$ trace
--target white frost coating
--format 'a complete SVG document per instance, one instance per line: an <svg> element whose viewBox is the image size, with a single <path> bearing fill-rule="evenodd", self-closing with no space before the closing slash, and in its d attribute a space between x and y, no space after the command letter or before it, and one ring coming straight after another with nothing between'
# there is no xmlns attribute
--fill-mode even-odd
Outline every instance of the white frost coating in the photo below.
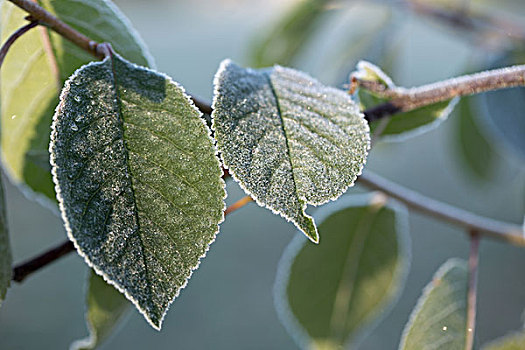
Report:
<svg viewBox="0 0 525 350"><path fill-rule="evenodd" d="M361 80L368 81L374 81L385 84L389 90L394 90L400 94L406 95L417 91L419 92L418 88L412 88L408 89L403 87L396 86L390 77L379 67L367 61L362 60L357 63L357 70L350 74L350 80L352 76ZM403 142L410 138L423 134L431 130L444 121L445 121L452 112L459 101L461 97L456 97L451 100L438 116L431 122L397 134L391 134L381 135L381 141L390 142Z"/></svg>
<svg viewBox="0 0 525 350"><path fill-rule="evenodd" d="M187 284L193 273L199 266L202 258L204 258L210 246L215 240L216 236L219 231L219 224L224 221L225 199L227 195L225 189L225 183L221 177L220 181L222 192L222 203L221 218L217 223L215 231L213 233L213 239L206 244L204 252L199 256L194 266L190 266L190 270L183 283L178 289L175 294L167 304L157 324L154 323L147 311L140 305L138 300L132 295L122 286L111 278L103 269L93 263L87 253L82 250L79 243L75 237L68 217L57 173L57 159L53 148L58 134L59 113L64 107L67 95L69 94L72 83L82 71L89 67L106 64L111 58L107 57L102 61L89 63L76 70L74 73L66 82L60 96L60 101L57 107L53 118L51 138L49 149L51 155L50 160L52 167L52 173L60 209L68 237L73 243L79 255L83 257L86 263L109 284L125 295L127 299L131 301L152 327L157 330L160 330L164 318L170 306ZM182 86L172 80L169 76L135 64L126 61L127 64L137 69L153 73L164 78L168 83L173 85L179 89L191 107L199 116L199 121L207 132L207 137L213 148L217 167L220 172L220 163L218 157L218 151L211 136L211 132L205 122L200 111L194 104L190 97L186 93ZM124 60L115 52L114 56L121 60Z"/></svg>
<svg viewBox="0 0 525 350"><path fill-rule="evenodd" d="M387 302L386 307L369 316L367 320L354 332L355 336L349 336L349 343L345 344L344 348L356 348L375 327L390 313L400 296L410 269L411 255L411 243L409 235L408 211L405 207L394 200L388 199L386 206L395 212L395 216L398 246L399 250L398 256L400 260L399 266L392 280L397 280L400 286ZM296 256L307 242L304 236L296 234L284 251L279 262L273 289L274 303L280 322L301 348L309 348L312 343L310 336L295 317L288 303L287 290L291 267ZM321 223L333 214L345 209L372 205L377 192L363 194L349 195L319 209L314 215L315 219Z"/></svg>
<svg viewBox="0 0 525 350"><path fill-rule="evenodd" d="M291 69L276 66L272 69L258 70L240 68L228 59L222 61L214 79L214 91L212 125L224 165L245 192L253 198L258 205L268 208L293 223L316 244L319 238L314 220L304 212L308 204L319 205L337 198L351 186L362 170L369 148L370 138L368 125L356 106L347 94L342 91L324 86L307 75Z"/></svg>
<svg viewBox="0 0 525 350"><path fill-rule="evenodd" d="M368 61L360 60L357 65L357 71L350 74L358 79L368 81L372 78L376 81L378 77L381 83L385 83L389 89L395 88L395 85L390 77L383 71L377 66ZM374 78L371 74L376 76Z"/></svg>
<svg viewBox="0 0 525 350"><path fill-rule="evenodd" d="M403 350L406 344L407 337L417 316L427 300L430 294L436 287L434 281L441 280L448 272L454 268L464 269L467 274L466 262L464 260L457 258L450 258L441 266L433 276L431 281L427 284L423 290L422 294L419 298L406 324L401 336L401 341L400 341L398 350Z"/></svg>

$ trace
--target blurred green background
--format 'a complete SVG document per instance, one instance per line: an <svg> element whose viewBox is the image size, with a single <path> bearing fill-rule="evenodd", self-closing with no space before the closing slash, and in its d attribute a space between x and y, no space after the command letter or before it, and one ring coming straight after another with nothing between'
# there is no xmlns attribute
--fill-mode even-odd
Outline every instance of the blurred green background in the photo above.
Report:
<svg viewBox="0 0 525 350"><path fill-rule="evenodd" d="M121 328L102 348L108 349L297 349L278 320L273 306L272 291L277 264L284 248L296 232L291 224L252 203L228 217L208 255L168 313L161 332L154 331L137 311L132 310ZM511 45L492 38L480 42L462 30L405 9L400 1L340 1L330 3L317 22L317 26L289 65L304 70L325 83L343 87L348 75L359 59L367 59L386 69L398 85L411 86L431 82L490 66ZM252 53L258 38L263 37L296 2L291 0L245 1L232 0L156 1L120 0L116 3L130 19L149 47L160 71L167 73L192 93L211 100L213 76L221 60L228 57L244 65L253 65ZM486 149L472 145L482 176L465 166L465 158L457 154L461 142L458 138L459 116L456 110L439 128L398 143L379 142L371 153L367 167L388 178L432 197L487 216L516 223L524 222L525 160L493 133L489 122L479 122L481 135L493 153L490 159ZM79 256L72 254L29 277L23 284L12 286L0 311L0 349L66 349L72 341L87 335L84 319L84 293L88 268ZM406 285L398 302L389 314L365 340L359 349L397 349L402 330L417 299L437 268L449 257L468 257L468 240L460 229L411 212L412 264ZM481 248L476 346L522 327L525 302L525 250L490 240L483 240ZM64 240L65 234L60 217L23 196L20 190L7 184L8 215L14 260L19 262ZM518 1L488 1L469 1L475 9L515 23L525 23L525 3ZM243 196L242 190L229 179L227 202L231 203ZM505 107L523 120L523 111L511 106L520 99L511 98ZM468 1L427 1L439 5L468 3ZM347 196L361 189L348 190Z"/></svg>

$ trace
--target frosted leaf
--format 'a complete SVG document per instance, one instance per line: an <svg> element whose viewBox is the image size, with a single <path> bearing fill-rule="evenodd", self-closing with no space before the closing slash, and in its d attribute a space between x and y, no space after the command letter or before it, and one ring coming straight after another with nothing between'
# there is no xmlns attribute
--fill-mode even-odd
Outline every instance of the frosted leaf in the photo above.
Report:
<svg viewBox="0 0 525 350"><path fill-rule="evenodd" d="M291 221L315 243L319 240L314 220L304 212L307 204L319 205L337 198L351 186L364 165L369 147L369 127L355 104L345 92L326 86L298 71L277 66L271 69L260 70L244 69L225 59L216 75L213 119L216 140L225 165L232 175L257 202Z"/></svg>
<svg viewBox="0 0 525 350"><path fill-rule="evenodd" d="M52 155L53 175L60 207L68 234L79 252L95 270L131 300L155 328L159 329L166 310L197 267L214 239L223 216L225 191L222 173L209 132L200 114L179 85L159 73L131 64L115 54L100 62L92 63L81 68L67 81L61 95L61 100L54 117L50 150ZM75 131L70 127L74 124L79 128ZM83 116L80 122L75 121L79 115Z"/></svg>
<svg viewBox="0 0 525 350"><path fill-rule="evenodd" d="M79 67L93 60L93 56L55 32L46 30L42 27L33 29L25 34L11 47L0 72L1 140L2 159L6 172L14 183L39 195L39 199L47 198L46 204L51 200L55 210L56 198L50 169L48 149L52 117L59 100L60 89L67 78ZM64 22L96 42L111 42L113 49L127 59L141 65L154 65L151 57L140 38L120 10L110 0L39 0L38 4ZM28 14L9 1L2 1L0 13L1 41L3 42L16 30L28 22L23 18Z"/></svg>
<svg viewBox="0 0 525 350"><path fill-rule="evenodd" d="M459 99L458 97L448 101L444 101L421 107L411 111L398 113L380 120L371 122L370 127L372 134L380 130L380 136L389 141L402 141L411 136L415 136L432 129L444 121L453 110ZM374 64L366 61L360 61L357 66L357 70L350 75L361 80L381 84L385 89L396 90L400 92L407 93L407 89L395 85L390 77ZM372 92L363 88L359 88L357 92L362 110L374 107L383 103L387 102L389 98L378 96Z"/></svg>
<svg viewBox="0 0 525 350"><path fill-rule="evenodd" d="M394 302L402 289L408 272L410 255L407 215L405 208L393 203L386 203L383 195L378 194L349 196L327 205L315 213L323 239L318 247L308 244L304 236L296 236L286 249L279 264L274 291L275 304L280 320L302 349L355 349L366 334L370 332Z"/></svg>
<svg viewBox="0 0 525 350"><path fill-rule="evenodd" d="M94 272L90 272L89 283L86 301L87 305L86 316L86 321L90 330L90 334L88 338L77 341L72 344L71 350L82 350L95 349L100 345L111 335L113 330L129 309L130 304L126 298L112 286L106 283L101 276L96 275Z"/></svg>
<svg viewBox="0 0 525 350"><path fill-rule="evenodd" d="M6 212L4 194L4 190L2 180L0 176L0 307L4 299L12 277L12 258L9 240L7 224L6 217Z"/></svg>
<svg viewBox="0 0 525 350"><path fill-rule="evenodd" d="M409 321L405 327L399 348L401 350L417 350L429 348L436 349L464 349L466 340L468 268L465 261L457 259L450 259L437 271L432 280L425 288L412 313Z"/></svg>

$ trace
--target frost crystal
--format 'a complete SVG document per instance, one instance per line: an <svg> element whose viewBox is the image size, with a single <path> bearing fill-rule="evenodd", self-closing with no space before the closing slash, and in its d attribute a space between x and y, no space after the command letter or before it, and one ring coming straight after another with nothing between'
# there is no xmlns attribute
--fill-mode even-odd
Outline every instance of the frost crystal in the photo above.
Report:
<svg viewBox="0 0 525 350"><path fill-rule="evenodd" d="M208 129L182 88L168 78L153 71L133 65L116 55L101 62L89 64L78 70L66 83L54 119L51 146L53 173L61 209L68 233L80 253L95 270L130 299L154 327L159 329L166 310L185 284L214 239L223 216L225 191L222 173Z"/></svg>
<svg viewBox="0 0 525 350"><path fill-rule="evenodd" d="M319 238L313 219L304 212L307 204L319 205L337 198L351 186L364 165L369 147L369 127L355 104L345 92L325 86L303 73L278 66L271 69L260 70L244 69L227 60L222 62L215 78L213 125L215 136L225 164L244 189L261 205L271 209L291 221L315 243Z"/></svg>

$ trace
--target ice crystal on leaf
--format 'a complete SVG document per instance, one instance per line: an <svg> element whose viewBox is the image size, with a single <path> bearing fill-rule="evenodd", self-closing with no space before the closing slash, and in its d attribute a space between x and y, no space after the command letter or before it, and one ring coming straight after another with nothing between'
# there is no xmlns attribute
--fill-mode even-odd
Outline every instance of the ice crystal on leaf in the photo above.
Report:
<svg viewBox="0 0 525 350"><path fill-rule="evenodd" d="M215 135L225 166L229 168L232 175L257 202L291 221L315 243L319 240L314 220L304 212L307 204L318 205L337 198L353 184L363 167L369 147L369 129L366 121L349 95L343 91L325 86L305 74L292 69L276 66L270 69L256 70L242 68L225 59L216 75L213 120Z"/></svg>
<svg viewBox="0 0 525 350"><path fill-rule="evenodd" d="M209 132L202 118L181 87L165 76L148 69L136 66L114 54L100 62L92 63L81 68L66 82L54 119L51 146L53 173L59 202L68 233L80 253L95 270L131 300L155 328L159 329L167 308L184 286L213 241L223 218L225 190L222 173Z"/></svg>

